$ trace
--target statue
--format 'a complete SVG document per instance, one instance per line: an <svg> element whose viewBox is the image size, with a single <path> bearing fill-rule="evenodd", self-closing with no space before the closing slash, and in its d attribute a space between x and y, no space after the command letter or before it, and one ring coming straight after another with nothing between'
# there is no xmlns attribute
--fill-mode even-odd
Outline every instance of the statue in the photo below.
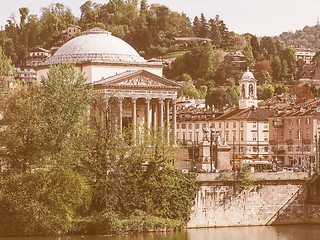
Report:
<svg viewBox="0 0 320 240"><path fill-rule="evenodd" d="M207 125L208 124L204 124L202 131L203 129L203 141L209 141L209 129Z"/></svg>

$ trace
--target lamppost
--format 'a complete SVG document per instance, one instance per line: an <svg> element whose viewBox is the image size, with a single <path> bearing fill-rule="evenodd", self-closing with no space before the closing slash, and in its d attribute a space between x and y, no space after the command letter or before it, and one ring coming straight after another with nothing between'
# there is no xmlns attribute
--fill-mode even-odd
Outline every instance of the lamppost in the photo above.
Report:
<svg viewBox="0 0 320 240"><path fill-rule="evenodd" d="M213 168L212 164L213 166L213 155L214 157L213 150L213 144L214 142L217 147L217 132L213 126L211 124L210 129L210 172L212 173Z"/></svg>

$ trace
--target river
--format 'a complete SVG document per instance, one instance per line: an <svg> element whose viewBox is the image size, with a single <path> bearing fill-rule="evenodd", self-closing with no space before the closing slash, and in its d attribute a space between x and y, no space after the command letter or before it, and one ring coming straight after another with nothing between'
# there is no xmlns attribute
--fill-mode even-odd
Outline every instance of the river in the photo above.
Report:
<svg viewBox="0 0 320 240"><path fill-rule="evenodd" d="M287 225L285 226L263 226L241 227L210 228L206 229L190 229L180 232L158 233L144 233L122 236L74 236L52 237L0 237L0 240L210 240L282 240L316 240L320 239L320 225Z"/></svg>

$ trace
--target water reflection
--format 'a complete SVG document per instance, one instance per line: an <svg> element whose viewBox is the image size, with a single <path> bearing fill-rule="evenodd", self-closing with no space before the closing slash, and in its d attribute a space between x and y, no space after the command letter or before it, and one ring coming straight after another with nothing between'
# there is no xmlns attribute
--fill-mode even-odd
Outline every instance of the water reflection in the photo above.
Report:
<svg viewBox="0 0 320 240"><path fill-rule="evenodd" d="M269 226L235 227L200 229L191 229L180 232L158 233L150 233L122 236L86 236L52 237L6 237L0 238L0 240L316 240L320 239L320 225L287 225L285 226Z"/></svg>

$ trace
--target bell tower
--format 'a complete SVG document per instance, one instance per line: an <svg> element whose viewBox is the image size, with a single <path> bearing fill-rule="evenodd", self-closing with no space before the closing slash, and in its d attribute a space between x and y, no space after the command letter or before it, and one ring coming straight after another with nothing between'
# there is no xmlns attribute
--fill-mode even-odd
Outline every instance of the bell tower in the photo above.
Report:
<svg viewBox="0 0 320 240"><path fill-rule="evenodd" d="M244 109L253 106L257 107L258 100L257 97L257 81L254 77L254 75L250 72L248 67L246 72L242 75L242 77L239 81L239 94L240 92L239 99L239 107L240 109Z"/></svg>

